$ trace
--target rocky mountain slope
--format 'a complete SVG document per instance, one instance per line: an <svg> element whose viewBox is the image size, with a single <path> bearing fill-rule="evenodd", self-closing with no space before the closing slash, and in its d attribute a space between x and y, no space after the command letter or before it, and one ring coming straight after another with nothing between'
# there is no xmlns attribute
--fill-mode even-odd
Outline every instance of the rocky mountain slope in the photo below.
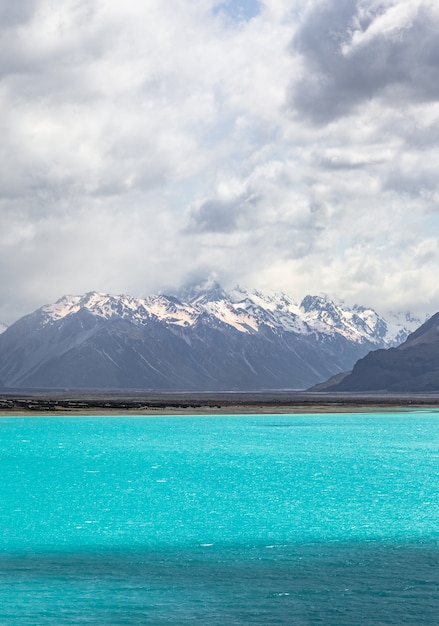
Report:
<svg viewBox="0 0 439 626"><path fill-rule="evenodd" d="M428 392L439 391L439 313L437 313L413 333L398 347L385 350L378 350L370 353L356 363L351 373L340 382L326 387L326 391L381 391L404 392Z"/></svg>
<svg viewBox="0 0 439 626"><path fill-rule="evenodd" d="M148 389L157 390L228 390L303 389L347 369L370 350L399 344L418 321L410 319L386 321L373 310L362 307L347 308L321 297L307 296L299 305L284 294L251 292L238 288L226 293L218 284L209 289L195 287L176 296L154 295L144 299L91 292L82 296L65 296L52 305L45 306L19 320L0 335L0 378L7 387Z"/></svg>

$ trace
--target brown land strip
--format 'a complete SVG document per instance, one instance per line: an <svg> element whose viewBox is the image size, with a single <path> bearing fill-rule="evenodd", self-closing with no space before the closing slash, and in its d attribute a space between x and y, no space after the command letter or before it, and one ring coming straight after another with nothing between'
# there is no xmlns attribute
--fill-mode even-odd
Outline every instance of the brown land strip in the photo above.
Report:
<svg viewBox="0 0 439 626"><path fill-rule="evenodd" d="M439 395L405 394L398 395L380 394L336 394L295 392L227 393L193 393L101 392L30 391L26 392L6 391L0 394L0 415L6 416L53 415L168 415L263 414L344 413L428 409L439 409Z"/></svg>

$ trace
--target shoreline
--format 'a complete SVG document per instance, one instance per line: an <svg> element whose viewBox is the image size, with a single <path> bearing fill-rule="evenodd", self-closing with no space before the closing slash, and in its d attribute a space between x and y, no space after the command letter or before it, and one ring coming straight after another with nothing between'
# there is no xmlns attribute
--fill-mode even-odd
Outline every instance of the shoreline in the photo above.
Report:
<svg viewBox="0 0 439 626"><path fill-rule="evenodd" d="M28 391L21 393L14 391L0 392L0 416L105 416L128 415L138 416L185 415L311 414L385 412L427 410L439 409L439 395L407 394L338 394L295 392L223 393L185 393L97 392Z"/></svg>

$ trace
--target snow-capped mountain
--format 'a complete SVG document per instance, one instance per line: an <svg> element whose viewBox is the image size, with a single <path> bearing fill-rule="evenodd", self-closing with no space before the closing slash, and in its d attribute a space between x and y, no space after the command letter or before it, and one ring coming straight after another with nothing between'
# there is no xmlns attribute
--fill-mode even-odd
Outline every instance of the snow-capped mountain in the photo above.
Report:
<svg viewBox="0 0 439 626"><path fill-rule="evenodd" d="M0 322L0 334L1 334L6 331L7 327L6 325Z"/></svg>
<svg viewBox="0 0 439 626"><path fill-rule="evenodd" d="M298 389L308 387L338 372L350 369L357 360L372 349L390 347L404 340L422 321L405 318L404 323L395 316L388 322L371 309L360 307L347 308L323 297L306 296L300 305L283 293L264 293L237 288L226 292L218 284L207 288L195 287L175 295L153 295L144 299L123 295L109 295L91 292L81 296L64 296L54 304L45 306L17 321L0 336L0 379L9 387L118 388L135 388L165 390L211 390Z"/></svg>
<svg viewBox="0 0 439 626"><path fill-rule="evenodd" d="M415 318L408 313L392 315L389 322L378 315L373 309L357 306L351 308L336 304L326 297L308 295L299 304L284 293L262 293L258 291L248 291L238 287L226 293L219 286L206 292L183 292L182 296L194 307L202 309L232 325L233 316L247 314L250 319L250 325L256 330L262 324L288 332L295 332L303 334L320 333L331 336L338 334L354 342L361 343L370 342L378 347L397 345L406 339L408 334L417 328L425 319Z"/></svg>

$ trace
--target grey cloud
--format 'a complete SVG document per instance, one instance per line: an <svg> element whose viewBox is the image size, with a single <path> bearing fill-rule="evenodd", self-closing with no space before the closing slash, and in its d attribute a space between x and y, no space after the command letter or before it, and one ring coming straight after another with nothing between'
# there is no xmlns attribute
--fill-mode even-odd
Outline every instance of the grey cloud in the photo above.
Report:
<svg viewBox="0 0 439 626"><path fill-rule="evenodd" d="M402 171L395 166L391 169L383 180L383 189L397 192L398 193L418 197L422 194L428 194L432 195L438 187L437 172L435 167L421 169L414 166L413 171ZM437 207L437 202L434 202L434 206Z"/></svg>
<svg viewBox="0 0 439 626"><path fill-rule="evenodd" d="M394 88L392 96L396 103L407 101L430 101L439 99L439 41L436 28L432 28L436 17L425 7L418 11L411 24L398 32L398 36L379 34L357 46L347 54L343 54L342 47L350 41L357 12L360 5L360 0L331 0L314 8L301 26L293 44L295 49L303 55L309 72L295 87L293 103L298 112L312 119L314 123L322 124L351 113L358 105L377 96L383 96L388 88ZM360 26L364 31L369 24L363 22Z"/></svg>
<svg viewBox="0 0 439 626"><path fill-rule="evenodd" d="M70 100L76 96L82 99L90 96L85 93L78 94L78 90L85 91L84 71L78 71L78 67L100 60L114 44L114 33L109 29L93 29L96 6L96 2L59 2L51 11L45 10L42 0L23 0L13 3L0 0L0 78L13 77L12 89L18 89L24 98L41 97L48 99ZM50 21L50 13L58 11L57 20ZM89 86L89 91L94 94L93 86Z"/></svg>
<svg viewBox="0 0 439 626"><path fill-rule="evenodd" d="M38 0L21 0L13 2L10 0L0 0L0 27L3 28L17 25L27 21L31 18L35 10Z"/></svg>
<svg viewBox="0 0 439 626"><path fill-rule="evenodd" d="M342 156L332 157L316 155L315 162L318 167L327 170L337 171L350 170L358 170L369 167L372 162L369 160L357 160ZM377 164L385 162L385 161L376 159L373 163Z"/></svg>
<svg viewBox="0 0 439 626"><path fill-rule="evenodd" d="M204 233L229 233L237 229L239 220L247 213L248 207L248 201L243 198L230 200L210 199L204 202L196 209L192 211L186 232L191 233L195 232ZM254 200L249 202L254 204Z"/></svg>

